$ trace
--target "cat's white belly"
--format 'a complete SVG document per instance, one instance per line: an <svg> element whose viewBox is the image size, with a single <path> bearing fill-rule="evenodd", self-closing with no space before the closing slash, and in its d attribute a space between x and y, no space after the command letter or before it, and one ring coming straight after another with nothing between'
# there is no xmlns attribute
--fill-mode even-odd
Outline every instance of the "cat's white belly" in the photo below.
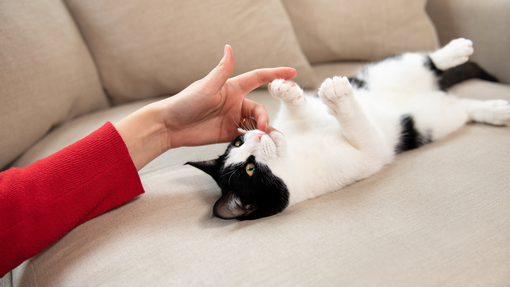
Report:
<svg viewBox="0 0 510 287"><path fill-rule="evenodd" d="M365 178L377 172L386 164L393 160L395 142L398 137L398 119L385 113L381 108L376 106L372 107L373 111L366 111L373 113L375 112L373 122L381 129L382 139L378 144L381 148L380 152L369 155L358 150L350 144L342 134L342 129L337 119L327 113L326 106L316 97L307 97L307 105L312 112L306 117L290 121L280 120L275 122L275 127L284 134L287 142L288 155L295 155L285 167L272 167L273 173L283 179L289 189L290 197L289 205L328 193L336 191L354 182Z"/></svg>
<svg viewBox="0 0 510 287"><path fill-rule="evenodd" d="M338 137L339 128L329 127L298 133L291 133L286 137L288 154L297 155L284 166L272 167L273 173L283 179L286 184L290 194L289 206L302 201L336 191L348 185L365 178L379 171L383 166L391 161L393 157L393 152L382 153L376 156L369 156L353 147L342 137Z"/></svg>

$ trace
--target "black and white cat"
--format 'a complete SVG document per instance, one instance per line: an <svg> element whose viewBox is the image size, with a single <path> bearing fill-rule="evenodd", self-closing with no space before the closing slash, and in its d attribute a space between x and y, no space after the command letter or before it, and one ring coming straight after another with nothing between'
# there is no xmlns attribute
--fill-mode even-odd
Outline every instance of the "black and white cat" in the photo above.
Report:
<svg viewBox="0 0 510 287"><path fill-rule="evenodd" d="M510 104L504 100L480 100L459 98L442 91L456 83L473 77L496 80L473 63L466 63L473 50L471 41L463 38L452 41L445 47L430 54L408 53L393 57L368 65L351 78L337 77L325 80L319 90L318 97L305 96L301 88L291 81L275 80L269 86L270 93L282 101L282 106L273 124L281 132L273 131L267 134L257 130L250 130L240 136L229 145L225 153L215 160L187 163L204 171L213 177L222 190L222 195L214 207L214 215L224 219L255 219L276 214L288 207L302 201L335 191L378 172L385 165L393 161L395 154L418 147L444 137L457 130L469 121L500 125L510 124Z"/></svg>

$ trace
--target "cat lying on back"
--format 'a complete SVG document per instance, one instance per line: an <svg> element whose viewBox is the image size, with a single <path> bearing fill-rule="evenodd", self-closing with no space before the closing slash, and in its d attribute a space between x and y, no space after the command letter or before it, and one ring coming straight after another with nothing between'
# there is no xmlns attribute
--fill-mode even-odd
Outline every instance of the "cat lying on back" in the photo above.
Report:
<svg viewBox="0 0 510 287"><path fill-rule="evenodd" d="M325 80L319 90L318 97L306 97L300 87L291 81L275 80L269 86L270 93L282 101L282 107L274 122L274 127L282 132L274 131L267 134L257 130L250 130L235 139L228 147L225 153L215 160L187 163L204 171L214 178L222 191L222 195L214 207L214 215L224 219L255 219L276 214L293 204L331 192L370 176L392 161L395 154L418 147L444 137L457 130L470 121L499 125L510 124L510 104L503 100L479 100L458 98L443 91L454 84L470 78L495 79L473 63L466 63L473 50L471 41L462 38L453 41L443 48L430 54L408 53L396 56L368 65L351 78L337 77Z"/></svg>

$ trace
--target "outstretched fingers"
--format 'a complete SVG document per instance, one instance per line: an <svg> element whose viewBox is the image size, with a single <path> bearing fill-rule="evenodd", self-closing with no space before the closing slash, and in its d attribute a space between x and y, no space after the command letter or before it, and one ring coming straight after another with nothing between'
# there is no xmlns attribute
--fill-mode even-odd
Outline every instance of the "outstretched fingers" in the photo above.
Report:
<svg viewBox="0 0 510 287"><path fill-rule="evenodd" d="M276 68L260 69L251 71L237 76L231 79L232 83L237 85L243 93L247 93L257 88L261 85L271 82L276 79L284 79L286 80L294 78L297 74L296 70L293 68L282 67L280 68Z"/></svg>
<svg viewBox="0 0 510 287"><path fill-rule="evenodd" d="M284 68L273 68L253 70L235 77L229 80L235 86L240 89L239 94L244 95L264 84L269 83L276 79L291 79L295 77L297 73L295 69L282 67ZM269 121L269 116L264 106L248 99L243 99L241 110L242 116L246 118L253 116L255 119L258 129L265 132Z"/></svg>
<svg viewBox="0 0 510 287"><path fill-rule="evenodd" d="M234 65L235 65L232 47L227 44L224 49L224 56L216 67L203 79L204 83L208 85L217 91L221 89L229 78L232 73L234 69Z"/></svg>

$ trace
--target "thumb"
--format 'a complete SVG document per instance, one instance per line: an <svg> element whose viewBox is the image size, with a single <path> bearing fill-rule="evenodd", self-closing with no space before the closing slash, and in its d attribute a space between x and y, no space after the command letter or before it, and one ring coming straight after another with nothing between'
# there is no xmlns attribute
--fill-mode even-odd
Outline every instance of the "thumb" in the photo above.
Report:
<svg viewBox="0 0 510 287"><path fill-rule="evenodd" d="M232 47L230 45L226 45L224 49L224 55L220 62L204 79L204 83L210 87L216 90L220 90L231 75L234 69L234 60Z"/></svg>

